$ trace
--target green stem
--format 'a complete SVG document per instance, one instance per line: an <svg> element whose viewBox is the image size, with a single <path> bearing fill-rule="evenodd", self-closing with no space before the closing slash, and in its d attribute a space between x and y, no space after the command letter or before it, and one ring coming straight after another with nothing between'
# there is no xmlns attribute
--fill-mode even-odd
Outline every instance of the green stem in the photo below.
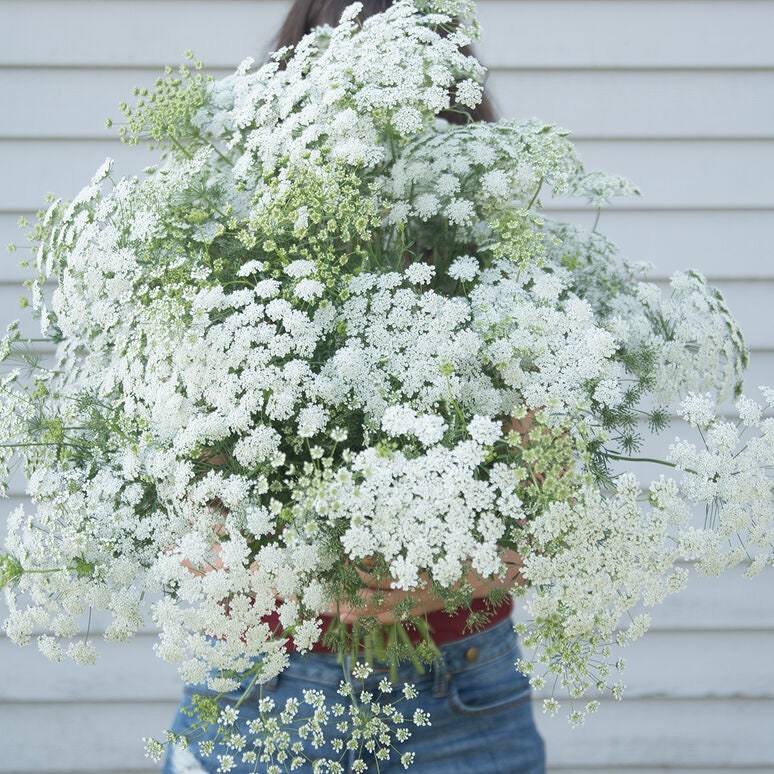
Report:
<svg viewBox="0 0 774 774"><path fill-rule="evenodd" d="M197 135L200 139L209 145L216 154L220 158L225 162L231 167L233 167L233 163L227 156L222 153L212 141L207 138L200 135Z"/></svg>
<svg viewBox="0 0 774 774"><path fill-rule="evenodd" d="M606 452L604 456L608 459L619 461L632 462L651 463L669 467L673 469L678 469L678 466L674 463L654 458L636 457L615 454ZM687 472L695 475L699 475L696 470L689 468L683 468Z"/></svg>
<svg viewBox="0 0 774 774"><path fill-rule="evenodd" d="M192 154L188 151L182 143L175 137L170 135L169 138L174 146L188 159L193 158Z"/></svg>
<svg viewBox="0 0 774 774"><path fill-rule="evenodd" d="M51 574L66 571L77 571L77 568L67 567L65 568L37 569L27 569L21 568L21 571L15 574L4 577L0 576L0 590L18 581L22 575L33 574Z"/></svg>
<svg viewBox="0 0 774 774"><path fill-rule="evenodd" d="M545 179L541 178L538 185L536 190L532 198L528 204L526 210L529 211L536 202L543 185Z"/></svg>
<svg viewBox="0 0 774 774"><path fill-rule="evenodd" d="M673 469L677 468L677 464L655 458L635 457L615 454L606 452L604 456L608 459L619 461L651 463L672 467Z"/></svg>
<svg viewBox="0 0 774 774"><path fill-rule="evenodd" d="M89 607L88 617L86 630L84 634L84 643L88 643L92 622L92 618L93 608Z"/></svg>

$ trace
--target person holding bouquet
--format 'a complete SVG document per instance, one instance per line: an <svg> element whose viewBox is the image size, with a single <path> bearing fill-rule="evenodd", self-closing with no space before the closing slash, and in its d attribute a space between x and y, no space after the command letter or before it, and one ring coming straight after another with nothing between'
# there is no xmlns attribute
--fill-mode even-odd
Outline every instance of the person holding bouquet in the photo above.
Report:
<svg viewBox="0 0 774 774"><path fill-rule="evenodd" d="M156 653L179 666L186 693L170 730L145 745L167 774L190 772L374 774L412 767L419 774L538 774L545 769L544 746L531 713L531 690L542 691L543 709L578 725L608 697L621 699L619 649L647 632L648 618L641 609L683 589L691 567L712 574L744 562L751 577L773 562L774 389L762 388L762 403L740 393L747 352L741 332L720 294L696 271L677 272L665 294L599 232L555 219L541 204L548 195L580 199L596 209L637 189L621 176L585 169L564 130L537 120L495 120L484 91L485 70L469 51L478 29L468 0L400 0L380 4L298 0L279 34L279 47L260 68L248 59L226 78L208 78L199 62L169 71L152 90L138 89L120 132L125 142L161 148L159 164L117 180L108 159L73 201L54 200L31 231L36 257L31 301L56 364L34 360L0 382L1 469L23 462L34 512L22 505L10 515L0 574L9 609L4 631L19 645L34 641L52 659L96 660L93 638L78 636L92 609L109 613L106 640L129 640L150 617L158 632ZM699 440L677 439L659 460L639 457L641 425L660 431L678 414ZM0 362L30 356L29 343L14 326L0 343ZM634 472L655 463L668 474L642 486ZM733 394L739 421L731 422L716 406ZM527 615L510 621L515 600Z"/></svg>
<svg viewBox="0 0 774 774"><path fill-rule="evenodd" d="M513 668L520 655L511 620L512 602L508 595L498 595L496 604L489 600L494 588L509 590L519 578L519 556L512 551L508 553L509 570L502 579L470 579L466 606L448 612L443 598L421 589L407 592L390 589L390 583L374 582L365 571L357 605L341 600L323 618L325 628L330 628L332 618L345 625L355 619L370 619L387 628L400 624L402 609L419 618L435 653L418 674L414 660L408 658L399 668L397 680L412 683L417 694L411 703L411 711L426 710L430 721L413 729L406 745L400 745L399 752L410 752L415 762L411 768L421 774L449 774L456 771L483 774L539 774L545 770L544 744L534 724L528 678ZM341 680L341 663L336 651L320 642L308 653L291 653L289 666L266 687L274 702L303 701L303 692L312 687L324 690L333 705ZM336 27L350 0L295 0L277 36L275 48L292 50L316 27ZM163 772L220 771L219 757L229 750L214 744L205 760L177 747L171 747ZM494 120L494 112L485 94L470 111L441 113L442 118L454 124ZM183 734L197 721L192 705L196 687L190 687L171 730ZM384 0L366 0L356 17L360 22L392 5ZM375 692L387 669L378 663L368 682ZM242 714L249 714L260 688L252 684L250 697L240 705ZM366 770L388 772L397 764L375 759ZM355 751L350 751L342 762L346 772L355 770ZM218 698L226 707L241 700L233 694ZM313 758L294 771L317 771ZM319 751L321 759L338 757L329 749ZM263 771L249 766L236 767L234 772ZM423 641L417 630L411 632L414 645ZM210 728L210 736L218 737L217 727ZM515 422L510 429L522 428L522 423ZM463 46L466 55L473 55L468 46Z"/></svg>

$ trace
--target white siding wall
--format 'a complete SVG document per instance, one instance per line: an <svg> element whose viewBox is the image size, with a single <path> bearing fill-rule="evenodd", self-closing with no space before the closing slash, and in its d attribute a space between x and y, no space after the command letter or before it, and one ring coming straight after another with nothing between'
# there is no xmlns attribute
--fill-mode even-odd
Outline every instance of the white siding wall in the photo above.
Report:
<svg viewBox="0 0 774 774"><path fill-rule="evenodd" d="M752 354L750 385L774 384L774 266L771 233L774 222L774 2L753 0L487 0L479 4L485 39L478 49L492 70L490 84L503 116L535 115L572 129L586 163L624 173L639 182L644 195L603 215L603 227L630 257L654 261L660 279L680 267L697 266L719 285L745 327ZM225 73L249 53L260 57L287 4L269 0L0 0L0 245L19 240L15 224L20 216L33 214L47 191L72 196L107 154L137 166L137 155L120 146L103 121L136 84L151 84L164 63L176 64L189 47L217 73ZM570 731L563 721L540 718L553 772L770 772L774 770L774 573L750 583L737 574L694 582L688 591L654 612L654 631L629 651L628 698L621 705L605 705L583 730ZM100 665L91 669L51 665L31 649L19 650L0 637L0 772L152 772L142 755L140 737L157 733L168 723L179 691L175 671L152 657L150 632L128 646L107 647ZM16 317L21 272L10 254L0 264L0 324ZM586 213L571 211L568 217L587 219Z"/></svg>

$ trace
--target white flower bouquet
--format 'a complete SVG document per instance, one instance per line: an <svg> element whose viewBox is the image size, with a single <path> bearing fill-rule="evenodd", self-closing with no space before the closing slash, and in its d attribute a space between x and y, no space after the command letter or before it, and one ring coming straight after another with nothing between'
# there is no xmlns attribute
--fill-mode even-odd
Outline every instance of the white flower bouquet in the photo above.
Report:
<svg viewBox="0 0 774 774"><path fill-rule="evenodd" d="M532 622L519 627L531 656L517 667L559 687L545 702L554 711L566 691L574 723L595 707L592 691L619 693L612 648L644 633L648 618L631 612L683 587L688 559L708 573L748 560L750 575L772 561L773 391L764 390L765 406L740 397L738 423L718 416L716 403L739 390L747 351L723 299L694 271L674 276L668 297L642 278L643 269L621 261L604 235L552 220L541 211L541 196L579 196L595 206L636 189L618 176L585 171L564 131L535 121L451 124L439 115L468 115L482 97L483 67L460 50L476 36L470 7L455 0L403 0L360 25L353 5L336 29L321 28L256 70L247 61L231 76L215 82L188 68L161 81L126 112L125 140L148 140L166 149L161 165L115 182L108 161L72 202L55 201L33 229L38 275L31 287L44 338L56 344L56 363L37 363L32 378L8 369L2 383L3 468L23 462L35 511L14 510L0 570L10 611L4 629L20 645L34 637L49 658L95 659L92 643L78 638L80 617L91 608L110 612L107 640L130 639L149 613L159 630L158 655L179 664L184 679L226 691L250 675L257 684L284 670L289 639L303 652L323 638L330 648L392 663L432 661L435 647L411 594L434 595L449 612L469 608L475 582L490 582L492 605L510 593L522 600ZM642 419L663 430L675 406L702 432L704 448L678 441L663 456L674 476L641 485L634 474ZM406 592L392 625L382 627L366 607L363 592ZM389 742L353 720L341 735L389 751ZM10 365L28 346L14 327L2 341L2 359ZM342 604L361 612L349 627L321 624ZM287 754L278 742L243 754L271 758ZM690 516L695 504L707 505L707 521L697 527ZM276 720L258 731L281 739ZM403 721L389 702L384 718ZM487 616L470 614L473 629Z"/></svg>

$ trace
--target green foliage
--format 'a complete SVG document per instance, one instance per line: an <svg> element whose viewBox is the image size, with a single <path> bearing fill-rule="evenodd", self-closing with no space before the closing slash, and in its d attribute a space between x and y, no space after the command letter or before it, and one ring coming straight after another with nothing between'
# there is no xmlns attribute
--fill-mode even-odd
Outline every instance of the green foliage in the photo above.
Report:
<svg viewBox="0 0 774 774"><path fill-rule="evenodd" d="M120 108L128 122L119 131L122 141L135 146L144 140L164 150L171 149L182 157L191 157L201 142L200 133L191 120L206 102L208 89L213 80L212 76L203 73L203 64L196 59L191 67L181 64L176 72L170 67L166 68L165 77L157 79L154 90L136 87L134 91L137 101L133 107L123 102ZM186 57L191 60L194 56L189 52Z"/></svg>
<svg viewBox="0 0 774 774"><path fill-rule="evenodd" d="M24 573L23 567L20 561L15 557L8 553L0 553L0 590L6 587L17 583Z"/></svg>

